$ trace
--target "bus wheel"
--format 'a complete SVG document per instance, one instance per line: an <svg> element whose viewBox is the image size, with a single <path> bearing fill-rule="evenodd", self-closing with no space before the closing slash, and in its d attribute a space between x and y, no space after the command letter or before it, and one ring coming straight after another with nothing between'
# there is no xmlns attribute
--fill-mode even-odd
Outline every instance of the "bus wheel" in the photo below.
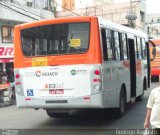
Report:
<svg viewBox="0 0 160 135"><path fill-rule="evenodd" d="M148 88L147 87L146 81L144 81L143 86L143 93L139 96L136 98L137 99L135 100L139 102L143 100L144 96L144 90Z"/></svg>
<svg viewBox="0 0 160 135"><path fill-rule="evenodd" d="M52 118L63 118L68 116L70 114L66 112L50 112L46 110L47 115Z"/></svg>
<svg viewBox="0 0 160 135"><path fill-rule="evenodd" d="M143 100L144 96L144 90L143 93L135 99L137 100L135 101L139 102Z"/></svg>
<svg viewBox="0 0 160 135"><path fill-rule="evenodd" d="M126 108L126 97L125 92L123 87L122 87L120 92L119 103L119 108L116 109L116 115L119 119L121 117L125 114Z"/></svg>

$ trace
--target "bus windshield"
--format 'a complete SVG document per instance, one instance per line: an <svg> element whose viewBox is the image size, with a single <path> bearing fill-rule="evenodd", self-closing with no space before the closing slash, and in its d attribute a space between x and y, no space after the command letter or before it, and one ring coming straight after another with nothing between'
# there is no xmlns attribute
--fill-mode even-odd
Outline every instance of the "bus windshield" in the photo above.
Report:
<svg viewBox="0 0 160 135"><path fill-rule="evenodd" d="M34 27L22 30L21 32L22 40L22 47L24 56L37 56L50 55L54 55L71 54L84 53L88 50L89 46L89 39L90 23L86 22L82 23L71 23L57 24Z"/></svg>

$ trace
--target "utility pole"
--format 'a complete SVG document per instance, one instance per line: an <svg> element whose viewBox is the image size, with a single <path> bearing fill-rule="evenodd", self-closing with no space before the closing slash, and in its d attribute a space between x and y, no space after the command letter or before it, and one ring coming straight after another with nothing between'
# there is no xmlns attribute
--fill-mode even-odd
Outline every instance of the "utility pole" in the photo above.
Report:
<svg viewBox="0 0 160 135"><path fill-rule="evenodd" d="M57 5L55 1L56 0L53 0L53 12L55 19L56 17L56 11Z"/></svg>
<svg viewBox="0 0 160 135"><path fill-rule="evenodd" d="M132 0L130 0L130 11L127 14L125 18L128 20L128 24L131 28L134 28L135 27L135 21L137 18L136 14L133 11L132 7L134 6L132 5L133 2L132 2ZM140 1L136 1L136 2L140 2ZM134 2L135 2L135 1Z"/></svg>

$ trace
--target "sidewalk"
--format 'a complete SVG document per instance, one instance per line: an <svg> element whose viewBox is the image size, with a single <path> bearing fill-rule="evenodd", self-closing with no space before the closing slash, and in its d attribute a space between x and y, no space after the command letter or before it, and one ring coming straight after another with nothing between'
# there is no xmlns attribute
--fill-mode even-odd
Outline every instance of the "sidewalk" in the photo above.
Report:
<svg viewBox="0 0 160 135"><path fill-rule="evenodd" d="M15 90L14 92L13 87L12 88L10 83L10 87L6 89L3 88L3 90L1 87L0 91L1 89L0 94L0 108L13 105L16 104Z"/></svg>
<svg viewBox="0 0 160 135"><path fill-rule="evenodd" d="M8 102L0 102L0 108L9 106L14 105L16 105L16 99L12 99L12 101Z"/></svg>
<svg viewBox="0 0 160 135"><path fill-rule="evenodd" d="M14 104L11 102L4 102L2 103L1 101L0 106L0 108L12 105Z"/></svg>

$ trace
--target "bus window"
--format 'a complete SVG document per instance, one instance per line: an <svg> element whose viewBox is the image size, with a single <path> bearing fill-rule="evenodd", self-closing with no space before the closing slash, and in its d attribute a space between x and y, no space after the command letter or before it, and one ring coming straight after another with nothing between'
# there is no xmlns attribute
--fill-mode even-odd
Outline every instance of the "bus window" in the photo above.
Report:
<svg viewBox="0 0 160 135"><path fill-rule="evenodd" d="M89 38L89 34L90 24L88 23L64 23L66 24L61 24L49 25L31 28L22 30L21 32L22 38L22 42L23 52L25 56L37 56L46 55L69 54L84 53L88 50Z"/></svg>
<svg viewBox="0 0 160 135"><path fill-rule="evenodd" d="M122 43L121 41L123 49L123 54L124 60L127 60L128 59L128 55L127 42L126 34L122 33Z"/></svg>
<svg viewBox="0 0 160 135"><path fill-rule="evenodd" d="M107 48L107 52L108 60L113 60L113 49L112 45L113 41L112 43L113 39L112 31L108 29L106 29L106 36Z"/></svg>
<svg viewBox="0 0 160 135"><path fill-rule="evenodd" d="M31 44L32 46L32 42L31 38L27 37L26 38L22 38L22 42L26 44L25 45L23 48L24 55L31 56L32 56L32 48Z"/></svg>
<svg viewBox="0 0 160 135"><path fill-rule="evenodd" d="M105 62L107 59L107 49L106 38L106 34L105 29L101 29L102 41L103 51L103 55Z"/></svg>
<svg viewBox="0 0 160 135"><path fill-rule="evenodd" d="M119 36L118 32L114 31L114 45L115 49L114 47L115 51L115 58L116 60L120 60L120 47Z"/></svg>
<svg viewBox="0 0 160 135"><path fill-rule="evenodd" d="M142 56L141 48L141 44L140 39L141 38L137 37L137 55L138 59L141 59L142 58L141 54Z"/></svg>
<svg viewBox="0 0 160 135"><path fill-rule="evenodd" d="M146 51L146 48L145 39L143 38L141 38L142 50L142 58L145 59L147 58L146 53L147 55Z"/></svg>
<svg viewBox="0 0 160 135"><path fill-rule="evenodd" d="M134 37L134 41L135 53L135 58L138 59L138 55L137 42L137 37Z"/></svg>

